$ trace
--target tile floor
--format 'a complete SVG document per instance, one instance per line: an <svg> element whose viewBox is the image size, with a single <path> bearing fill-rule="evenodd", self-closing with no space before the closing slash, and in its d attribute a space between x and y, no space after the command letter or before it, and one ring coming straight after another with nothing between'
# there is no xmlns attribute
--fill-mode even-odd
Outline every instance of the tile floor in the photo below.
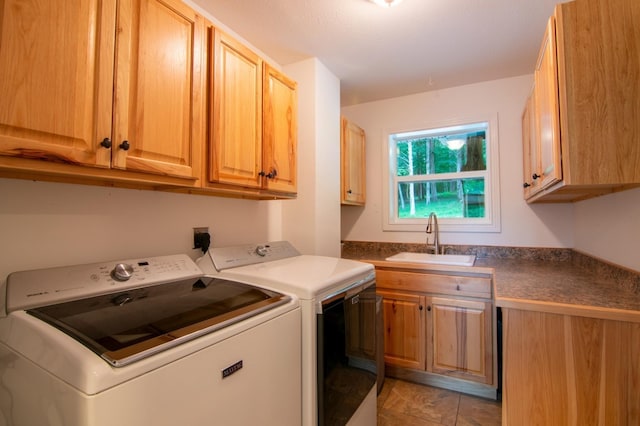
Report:
<svg viewBox="0 0 640 426"><path fill-rule="evenodd" d="M501 404L498 402L471 396L451 391L412 383L387 377L382 390L378 397L378 426L423 426L442 425L465 426L475 425L480 426L499 426L501 422Z"/></svg>

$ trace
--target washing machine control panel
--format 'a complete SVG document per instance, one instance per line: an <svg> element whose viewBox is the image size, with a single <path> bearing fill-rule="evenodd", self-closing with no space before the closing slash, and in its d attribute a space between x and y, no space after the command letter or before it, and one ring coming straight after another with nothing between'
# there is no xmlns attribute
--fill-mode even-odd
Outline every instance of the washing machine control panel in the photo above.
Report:
<svg viewBox="0 0 640 426"><path fill-rule="evenodd" d="M231 268L283 259L300 255L297 249L287 241L278 241L259 244L251 244L236 246L212 248L209 249L209 254L215 267L219 271Z"/></svg>
<svg viewBox="0 0 640 426"><path fill-rule="evenodd" d="M180 254L136 259L130 259L108 262L16 272L9 275L7 279L7 297L6 306L7 312L19 309L25 309L89 297L119 291L124 289L154 285L202 276L202 272L189 256Z"/></svg>

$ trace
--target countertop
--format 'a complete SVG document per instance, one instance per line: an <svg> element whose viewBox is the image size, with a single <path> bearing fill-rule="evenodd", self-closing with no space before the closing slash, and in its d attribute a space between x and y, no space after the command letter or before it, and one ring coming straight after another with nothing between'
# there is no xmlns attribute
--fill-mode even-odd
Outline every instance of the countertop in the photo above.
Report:
<svg viewBox="0 0 640 426"><path fill-rule="evenodd" d="M478 257L473 267L450 267L408 263L400 263L384 261L384 253L360 253L356 256L347 256L356 260L369 261L379 266L429 270L438 273L459 273L465 275L492 274L495 303L497 307L530 310L551 313L575 315L605 319L627 321L640 323L640 273L620 268L576 252L557 261L547 257L527 256L523 258Z"/></svg>
<svg viewBox="0 0 640 426"><path fill-rule="evenodd" d="M477 259L475 266L492 268L494 272L494 296L497 307L531 310L552 313L576 315L605 319L640 322L640 293L635 286L622 283L618 275L567 262L562 262L510 259L487 259Z"/></svg>

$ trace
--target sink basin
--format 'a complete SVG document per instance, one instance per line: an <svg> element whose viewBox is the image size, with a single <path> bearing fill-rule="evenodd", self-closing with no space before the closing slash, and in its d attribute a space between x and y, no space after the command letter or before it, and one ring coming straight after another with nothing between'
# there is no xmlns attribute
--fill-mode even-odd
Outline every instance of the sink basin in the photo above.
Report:
<svg viewBox="0 0 640 426"><path fill-rule="evenodd" d="M474 255L461 255L449 254L437 255L429 253L422 253L402 252L385 259L389 261L412 262L417 263L462 266L473 266L476 256Z"/></svg>

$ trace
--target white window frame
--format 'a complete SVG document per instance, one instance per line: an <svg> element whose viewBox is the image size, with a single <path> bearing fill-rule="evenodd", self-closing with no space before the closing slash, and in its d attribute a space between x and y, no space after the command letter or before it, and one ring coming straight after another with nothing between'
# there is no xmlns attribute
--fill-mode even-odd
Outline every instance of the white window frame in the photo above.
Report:
<svg viewBox="0 0 640 426"><path fill-rule="evenodd" d="M416 176L399 176L391 171L391 166L395 172L395 135L409 136L413 133L416 137L450 133L459 133L469 126L476 124L486 123L486 142L487 170L481 171L434 174L420 177L420 181L453 179L457 178L484 177L485 187L485 218L438 218L440 232L501 232L500 207L499 151L498 134L498 121L497 114L488 114L483 116L465 117L435 123L421 124L399 129L383 129L382 182L383 195L382 218L383 231L424 232L428 218L409 218L401 219L397 217L397 187L398 183L416 180Z"/></svg>

